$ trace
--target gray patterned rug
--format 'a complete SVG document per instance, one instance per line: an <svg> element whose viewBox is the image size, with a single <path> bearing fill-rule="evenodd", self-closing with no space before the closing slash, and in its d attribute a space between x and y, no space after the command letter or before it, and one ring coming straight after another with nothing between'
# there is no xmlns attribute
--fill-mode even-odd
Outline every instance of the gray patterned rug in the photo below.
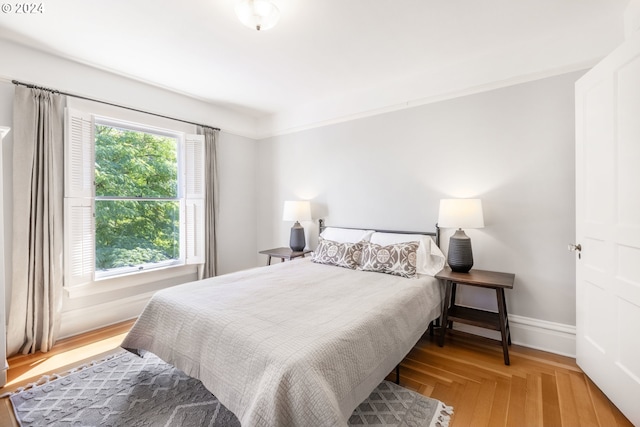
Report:
<svg viewBox="0 0 640 427"><path fill-rule="evenodd" d="M89 365L63 376L56 376L44 383L16 392L10 396L18 422L23 426L63 425L84 426L240 426L239 422L235 415L224 407L199 381L188 376L148 352L143 359L127 352L121 352L107 360ZM436 400L428 398L384 380L369 397L353 413L349 420L349 426L423 426L444 427L448 425L453 409Z"/></svg>

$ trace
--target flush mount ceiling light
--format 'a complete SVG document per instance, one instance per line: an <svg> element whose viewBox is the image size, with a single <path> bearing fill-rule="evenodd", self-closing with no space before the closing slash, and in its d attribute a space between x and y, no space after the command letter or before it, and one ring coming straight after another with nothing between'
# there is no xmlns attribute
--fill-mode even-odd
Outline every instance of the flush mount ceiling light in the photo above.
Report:
<svg viewBox="0 0 640 427"><path fill-rule="evenodd" d="M273 27L278 22L279 16L279 10L270 0L240 0L235 7L236 14L241 22L248 27L259 31L263 30L267 30Z"/></svg>

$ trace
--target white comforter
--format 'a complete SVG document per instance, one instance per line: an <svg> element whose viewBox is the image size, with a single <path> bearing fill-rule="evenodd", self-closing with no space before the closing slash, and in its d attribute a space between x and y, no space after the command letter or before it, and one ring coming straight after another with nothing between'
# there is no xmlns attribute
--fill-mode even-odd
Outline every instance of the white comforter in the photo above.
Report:
<svg viewBox="0 0 640 427"><path fill-rule="evenodd" d="M428 276L412 279L318 264L303 259L239 272L169 288L155 294L122 344L126 349L150 351L203 383L226 407L236 414L243 426L345 426L352 412L406 355L441 310L442 290L436 279Z"/></svg>

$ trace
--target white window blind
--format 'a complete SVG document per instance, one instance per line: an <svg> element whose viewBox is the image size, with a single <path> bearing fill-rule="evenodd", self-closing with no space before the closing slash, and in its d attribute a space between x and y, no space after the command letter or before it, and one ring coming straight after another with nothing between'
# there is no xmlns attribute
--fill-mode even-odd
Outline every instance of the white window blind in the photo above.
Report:
<svg viewBox="0 0 640 427"><path fill-rule="evenodd" d="M186 226L185 224L186 236L186 260L187 264L201 264L205 262L204 254L205 250L204 231L204 222L205 218L204 211L205 183L205 156L204 135L187 135L185 138L185 175L186 189L185 214Z"/></svg>
<svg viewBox="0 0 640 427"><path fill-rule="evenodd" d="M65 232L65 286L75 286L88 283L93 281L95 265L95 258L93 200L81 198L65 198L65 216L64 220Z"/></svg>
<svg viewBox="0 0 640 427"><path fill-rule="evenodd" d="M65 197L76 197L89 198L94 196L94 147L95 143L94 132L94 123L92 115L79 111L67 108L65 114Z"/></svg>
<svg viewBox="0 0 640 427"><path fill-rule="evenodd" d="M65 285L74 286L92 282L95 262L93 201L94 189L94 125L92 115L66 108L65 115L65 183L64 223L65 231Z"/></svg>

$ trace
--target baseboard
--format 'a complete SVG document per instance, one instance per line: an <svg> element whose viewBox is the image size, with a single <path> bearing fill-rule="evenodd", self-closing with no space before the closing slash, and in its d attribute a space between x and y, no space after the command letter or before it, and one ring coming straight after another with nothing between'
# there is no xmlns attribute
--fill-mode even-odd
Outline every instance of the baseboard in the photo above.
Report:
<svg viewBox="0 0 640 427"><path fill-rule="evenodd" d="M155 292L155 291L142 294L136 295L130 297L62 313L61 320L61 329L59 333L59 339L70 337L134 318L140 315L148 301Z"/></svg>
<svg viewBox="0 0 640 427"><path fill-rule="evenodd" d="M512 343L569 357L575 357L576 349L576 333L575 326L563 324L515 315L508 315L511 333ZM501 336L499 332L476 327L459 323L454 323L454 329L490 338L499 340Z"/></svg>

